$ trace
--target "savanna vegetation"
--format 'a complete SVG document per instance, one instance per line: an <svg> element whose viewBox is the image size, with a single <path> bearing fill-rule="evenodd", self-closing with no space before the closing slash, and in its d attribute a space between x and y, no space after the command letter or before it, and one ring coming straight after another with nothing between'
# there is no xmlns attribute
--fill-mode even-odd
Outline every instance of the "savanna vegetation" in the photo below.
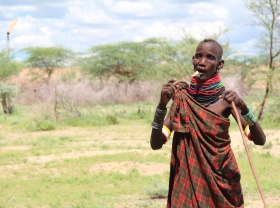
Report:
<svg viewBox="0 0 280 208"><path fill-rule="evenodd" d="M169 141L161 150L153 151L149 145L151 122L155 108L158 102L161 85L170 79L189 80L192 73L191 61L196 45L200 41L183 31L181 40L158 38L147 39L141 42L120 42L88 47L87 51L77 53L60 46L46 48L38 47L22 49L28 55L24 63L18 63L3 50L0 54L0 88L2 110L0 114L0 167L1 171L0 182L0 208L17 207L109 207L165 207L167 193L171 142ZM220 73L226 88L236 90L244 99L255 113L267 135L267 144L262 147L257 147L248 142L256 169L269 207L279 207L280 178L280 125L279 102L280 104L279 49L275 45L276 36L271 37L278 25L271 25L272 29L266 31L271 36L263 35L263 47L268 47L258 56L233 55L229 40L223 43L225 66ZM262 207L262 202L242 144L242 140L235 121L232 119L231 130L232 144L242 175L242 185L245 196L246 207ZM267 23L263 20L259 23L268 26L271 15L270 11L280 10L272 1L263 0L258 3L248 1L247 6L257 16L267 11ZM216 34L206 34L205 37L217 39L226 34L228 28ZM271 8L264 11L262 9L267 7Z"/></svg>

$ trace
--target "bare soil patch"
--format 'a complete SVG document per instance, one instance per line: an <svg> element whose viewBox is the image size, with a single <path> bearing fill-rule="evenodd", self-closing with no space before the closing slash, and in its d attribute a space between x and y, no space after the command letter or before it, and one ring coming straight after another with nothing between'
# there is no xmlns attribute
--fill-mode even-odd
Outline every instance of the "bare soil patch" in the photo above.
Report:
<svg viewBox="0 0 280 208"><path fill-rule="evenodd" d="M102 155L110 155L128 152L136 152L145 155L158 153L159 151L164 152L168 155L170 154L171 146L171 138L165 145L165 149L154 151L152 149L148 150L135 149L136 146L143 147L149 147L149 141L150 133L145 126L138 129L126 128L124 126L124 129L112 126L111 131L105 131L105 127L95 128L86 128L84 129L76 127L48 132L22 132L17 134L10 132L4 132L9 140L16 140L19 138L24 138L29 137L36 138L44 136L50 136L61 137L69 135L75 135L75 137L87 138L82 141L71 142L74 147L78 144L82 146L87 147L97 141L98 144L110 145L110 150L101 150L93 147L86 150L82 148L80 151L72 151L67 153L32 156L27 157L27 163L37 163L41 164L55 160L59 160L83 157L86 157ZM250 151L254 151L264 153L268 152L276 157L280 157L280 130L265 130L267 137L267 143L271 142L273 144L268 148L254 145L249 139L247 143L254 146ZM152 169L147 169L150 165L146 164L146 165L130 162L132 163L108 164L101 164L96 170L118 171L120 168L122 172L127 172L132 166L145 175L149 174L153 175L158 172ZM231 141L232 141L231 145L235 154L241 151L245 151L244 145L239 131L230 131ZM1 148L2 151L25 151L30 149L30 146L6 146ZM159 170L164 171L169 169L163 162L158 164L154 164ZM116 147L128 146L133 147L130 149L114 149L114 145ZM12 164L6 167L8 168L12 168ZM135 136L143 134L140 137ZM163 168L159 167L161 164Z"/></svg>
<svg viewBox="0 0 280 208"><path fill-rule="evenodd" d="M264 130L264 131L266 135L266 145L270 144L272 145L267 146L263 146L253 145L255 144L251 141L247 140L247 144L252 146L251 151L262 153L269 153L274 156L276 157L280 157L280 130ZM231 140L231 145L234 152L236 153L240 151L245 151L245 149L241 135L239 131L232 131L230 132Z"/></svg>
<svg viewBox="0 0 280 208"><path fill-rule="evenodd" d="M165 144L163 149L155 151L146 147L149 147L150 130L150 126L141 125L136 128L134 126L138 124L132 124L127 126L111 126L109 131L107 127L80 128L76 127L46 132L13 132L6 130L0 126L4 141L12 143L20 139L34 141L41 137L65 138L74 137L73 141L68 143L69 149L79 146L79 148L71 151L61 150L61 152L36 156L30 153L25 159L25 163L13 163L1 166L0 171L9 173L12 171L18 171L24 168L32 167L40 173L47 170L42 168L47 163L51 161L59 161L74 158L108 155L112 155L120 153L129 153L133 152L144 156L151 154L165 154L170 157L171 145L171 139ZM120 162L106 162L95 164L90 167L89 172L93 174L100 172L119 172L125 174L134 169L135 169L142 175L149 175L151 176L169 171L169 164L165 161L162 163L150 162L144 163L129 161L122 161ZM267 142L272 144L267 148L256 146L251 142L247 142L254 147L249 150L264 153L268 153L280 158L280 130L265 130L267 138ZM231 145L235 155L239 152L245 152L245 150L239 130L230 131L231 141ZM262 207L262 201L260 195L256 193L256 196L246 195L244 197L247 207L251 208ZM18 145L12 144L1 147L1 151L7 151L16 153L20 151L31 152L33 147L26 145ZM129 203L123 203L115 204L116 207L137 207L136 202L141 203L151 199L143 199L133 196L128 196ZM274 196L266 196L267 203L274 207L279 207L280 201L280 195ZM166 199L157 199L152 201L155 207L165 207L166 203ZM47 169L54 177L63 174L63 170L54 168ZM109 149L102 149L102 145L107 145ZM22 180L26 180L29 176L23 176ZM4 174L0 177L4 178L8 176Z"/></svg>
<svg viewBox="0 0 280 208"><path fill-rule="evenodd" d="M90 170L93 173L100 172L98 171L113 172L119 172L124 174L128 172L134 168L142 175L150 175L161 174L165 172L165 171L169 171L169 164L159 163L153 163L151 162L147 163L143 163L135 162L137 163L131 162L110 162L108 163L104 163L93 165Z"/></svg>
<svg viewBox="0 0 280 208"><path fill-rule="evenodd" d="M31 148L28 146L8 146L6 147L2 147L1 150L4 151L12 151L10 150L15 151L23 151L28 150Z"/></svg>

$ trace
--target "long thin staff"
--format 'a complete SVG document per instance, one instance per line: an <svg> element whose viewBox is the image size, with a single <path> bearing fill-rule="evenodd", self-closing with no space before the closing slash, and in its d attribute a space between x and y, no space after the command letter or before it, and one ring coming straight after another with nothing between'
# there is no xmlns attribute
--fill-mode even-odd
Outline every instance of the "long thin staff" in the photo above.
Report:
<svg viewBox="0 0 280 208"><path fill-rule="evenodd" d="M237 118L237 122L239 127L239 129L241 133L243 141L247 155L247 156L249 160L250 165L255 178L256 182L258 186L259 191L261 195L263 203L265 208L267 208L267 206L263 192L260 184L254 167L253 164L249 150L246 140L245 135L244 135L241 123L238 111L237 110L234 102L231 103L231 104L233 108Z"/></svg>

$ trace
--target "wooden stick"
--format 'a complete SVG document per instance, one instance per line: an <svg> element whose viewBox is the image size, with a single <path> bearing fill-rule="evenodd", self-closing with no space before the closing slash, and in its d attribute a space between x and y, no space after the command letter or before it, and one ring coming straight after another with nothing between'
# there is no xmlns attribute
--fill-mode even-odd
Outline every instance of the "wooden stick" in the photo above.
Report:
<svg viewBox="0 0 280 208"><path fill-rule="evenodd" d="M267 208L267 206L263 192L260 184L254 167L253 164L249 150L246 140L245 135L244 135L241 123L238 111L237 110L234 102L231 103L232 107L233 108L237 118L237 122L239 127L239 129L241 133L243 141L247 155L247 156L249 160L250 165L255 178L256 182L258 186L259 191L261 195L263 203L265 208Z"/></svg>

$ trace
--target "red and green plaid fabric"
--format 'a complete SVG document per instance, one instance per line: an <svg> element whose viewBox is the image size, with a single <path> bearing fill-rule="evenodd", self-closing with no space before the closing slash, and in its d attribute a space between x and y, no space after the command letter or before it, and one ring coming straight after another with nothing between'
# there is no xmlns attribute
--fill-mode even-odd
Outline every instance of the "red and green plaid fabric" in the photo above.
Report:
<svg viewBox="0 0 280 208"><path fill-rule="evenodd" d="M174 133L171 158L170 175L169 190L167 207L175 207L184 208L191 207L195 208L214 207L221 208L244 207L243 196L240 181L240 172L235 158L230 145L230 138L228 132L230 122L228 118L224 118L209 110L195 101L186 91L186 84L180 82L178 91L174 97L173 103L170 109L171 117Z"/></svg>

